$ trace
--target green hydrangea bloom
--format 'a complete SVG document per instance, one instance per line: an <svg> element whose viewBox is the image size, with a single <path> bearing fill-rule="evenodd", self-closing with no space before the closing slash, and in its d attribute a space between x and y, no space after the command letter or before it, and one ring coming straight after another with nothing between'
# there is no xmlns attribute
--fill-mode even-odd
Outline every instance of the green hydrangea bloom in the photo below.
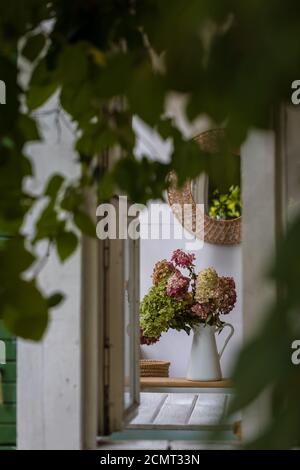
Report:
<svg viewBox="0 0 300 470"><path fill-rule="evenodd" d="M207 302L212 299L213 299L217 288L219 279L216 270L212 268L208 268L201 271L198 276L196 282L195 299L200 302Z"/></svg>
<svg viewBox="0 0 300 470"><path fill-rule="evenodd" d="M167 281L170 276L174 273L175 269L173 265L171 263L164 259L165 260L158 261L155 265L153 271L152 277L153 283L154 285L158 285L161 282Z"/></svg>
<svg viewBox="0 0 300 470"><path fill-rule="evenodd" d="M152 287L145 296L140 307L140 324L143 330L144 335L150 337L157 337L161 335L161 333L165 332L169 329L174 317L184 311L188 302L187 300L178 301L166 295L166 282L162 282L157 285Z"/></svg>

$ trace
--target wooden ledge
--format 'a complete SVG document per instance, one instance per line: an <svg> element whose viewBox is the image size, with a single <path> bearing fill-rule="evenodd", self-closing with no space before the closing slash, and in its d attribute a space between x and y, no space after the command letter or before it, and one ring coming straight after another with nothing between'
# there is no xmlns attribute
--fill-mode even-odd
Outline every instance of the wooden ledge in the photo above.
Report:
<svg viewBox="0 0 300 470"><path fill-rule="evenodd" d="M140 385L142 390L146 388L170 388L174 387L181 388L232 388L233 386L231 379L224 379L217 381L194 381L188 380L184 378L164 377L141 377L140 381Z"/></svg>

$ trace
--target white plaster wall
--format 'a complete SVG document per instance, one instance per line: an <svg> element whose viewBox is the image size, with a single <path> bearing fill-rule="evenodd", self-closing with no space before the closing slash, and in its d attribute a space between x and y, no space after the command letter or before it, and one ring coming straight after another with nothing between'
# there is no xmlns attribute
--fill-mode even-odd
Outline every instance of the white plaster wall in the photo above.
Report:
<svg viewBox="0 0 300 470"><path fill-rule="evenodd" d="M18 380L17 384L18 402L17 417L18 449L78 449L80 444L80 391L79 387L80 357L80 282L81 254L80 249L62 266L53 250L47 263L39 276L39 285L49 294L57 290L63 291L66 295L66 300L62 305L52 312L48 329L41 343L18 340ZM62 123L61 136L56 127L55 116L51 114L40 118L44 139L43 143L31 146L26 150L30 155L35 168L36 178L28 182L32 191L40 193L51 173L58 172L71 179L75 177L78 170L75 161L76 157L72 149L73 135ZM28 219L25 230L31 233L36 210ZM47 248L42 242L37 249L42 256ZM54 101L48 104L47 109L52 109L56 106Z"/></svg>

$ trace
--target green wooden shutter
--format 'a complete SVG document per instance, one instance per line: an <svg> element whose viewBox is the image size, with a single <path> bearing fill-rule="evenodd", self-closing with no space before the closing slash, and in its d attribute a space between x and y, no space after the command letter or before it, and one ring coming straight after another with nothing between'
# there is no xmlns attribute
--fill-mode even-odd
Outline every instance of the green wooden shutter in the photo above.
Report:
<svg viewBox="0 0 300 470"><path fill-rule="evenodd" d="M3 396L4 403L0 407L0 450L11 449L16 449L16 341L3 326L2 322L0 322L0 339L6 342L6 365L0 364L2 382Z"/></svg>

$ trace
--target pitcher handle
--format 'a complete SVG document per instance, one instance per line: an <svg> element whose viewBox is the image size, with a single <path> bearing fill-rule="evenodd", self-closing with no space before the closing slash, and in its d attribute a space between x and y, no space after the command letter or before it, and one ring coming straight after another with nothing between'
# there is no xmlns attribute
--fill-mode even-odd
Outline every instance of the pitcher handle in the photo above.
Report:
<svg viewBox="0 0 300 470"><path fill-rule="evenodd" d="M231 324L227 323L224 323L221 327L217 328L217 330L215 331L222 330L224 329L222 328L228 327L230 328L230 332L226 339L224 344L220 352L219 353L219 358L221 358L224 351L229 341L233 335L234 333L234 328Z"/></svg>

